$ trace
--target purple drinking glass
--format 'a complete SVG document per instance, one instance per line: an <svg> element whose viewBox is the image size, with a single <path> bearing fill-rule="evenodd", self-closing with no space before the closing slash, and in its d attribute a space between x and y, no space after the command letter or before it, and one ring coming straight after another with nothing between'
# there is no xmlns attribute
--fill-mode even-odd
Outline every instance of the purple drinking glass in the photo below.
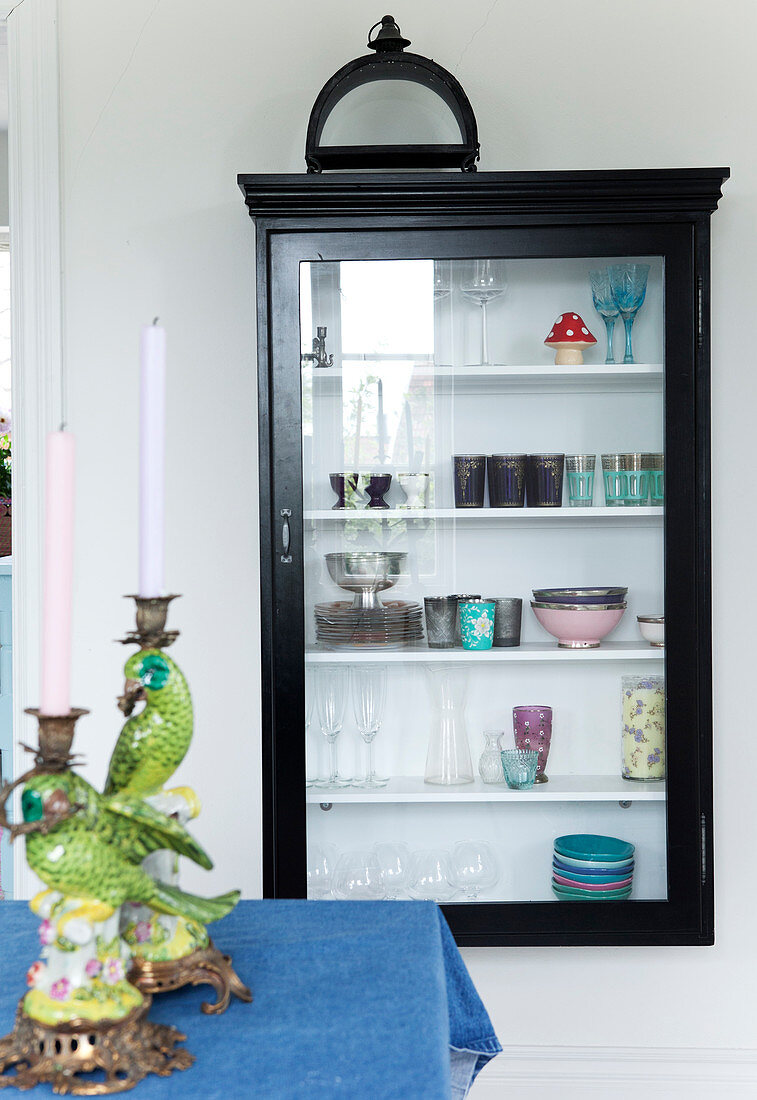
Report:
<svg viewBox="0 0 757 1100"><path fill-rule="evenodd" d="M548 706L517 706L513 708L513 723L516 749L537 751L539 755L537 767L536 784L548 782L545 772L551 741L552 731L552 708Z"/></svg>

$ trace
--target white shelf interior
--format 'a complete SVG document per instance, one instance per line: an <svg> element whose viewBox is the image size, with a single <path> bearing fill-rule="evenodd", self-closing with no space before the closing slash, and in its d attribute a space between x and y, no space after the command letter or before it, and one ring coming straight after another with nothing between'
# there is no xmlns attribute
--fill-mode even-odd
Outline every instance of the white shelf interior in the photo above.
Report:
<svg viewBox="0 0 757 1100"><path fill-rule="evenodd" d="M663 367L661 363L608 364L600 363L587 363L569 366L557 366L552 362L520 364L485 364L465 363L457 365L437 362L416 355L413 360L413 376L415 380L431 379L464 386L468 383L498 383L504 386L547 388L581 387L597 385L610 386L622 391L635 390L659 391L662 385ZM394 356L354 354L346 352L343 358L349 364L364 363L374 370L382 367L391 369ZM307 366L303 370L312 371L313 382L321 385L331 380L340 381L343 375L343 366L339 365L319 368Z"/></svg>
<svg viewBox="0 0 757 1100"><path fill-rule="evenodd" d="M391 778L387 786L379 790L366 791L355 787L347 787L334 790L312 787L306 789L307 803L322 805L356 803L439 803L460 802L465 803L492 802L533 803L566 802L665 801L665 782L644 783L625 781L619 776L569 775L565 776L550 776L548 783L535 785L530 791L514 791L505 786L485 784L477 777L473 783L452 787L434 786L425 783L422 776L404 776Z"/></svg>
<svg viewBox="0 0 757 1100"><path fill-rule="evenodd" d="M309 350L316 325L328 325L327 349L337 365L302 370L306 430L303 447L306 614L306 691L312 700L314 681L333 665L386 664L389 676L384 719L374 743L376 771L394 777L382 791L307 789L309 841L348 850L388 840L419 848L450 848L461 838L489 840L501 863L501 881L483 900L555 900L549 888L552 841L563 833L592 832L621 837L638 847L634 897L662 898L667 890L665 784L634 784L621 779L621 676L663 672L665 653L641 640L635 615L662 612L664 509L658 506L605 508L601 453L663 450L663 269L658 257L633 257L652 265L646 299L633 325L635 364L605 365L605 327L594 310L587 271L614 261L606 259L508 261L508 291L487 306L491 366L481 366L481 310L455 291L434 305L427 290L408 295L395 277L367 285L381 274L374 264L361 296L359 264L317 265L304 293L303 350ZM352 550L389 550L407 553L407 573L382 599L412 600L458 592L523 598L522 646L488 651L430 650L425 644L400 650L322 650L315 647L313 604L352 598L330 581L323 555ZM434 714L434 678L445 664L466 681L465 727L476 777L484 730L511 731L513 705L539 703L553 708L553 733L548 768L550 781L524 793L476 782L457 788L430 787L422 779ZM452 455L498 453L595 454L594 507L569 508L566 485L562 508L455 509ZM537 622L529 605L532 588L628 585L628 610L612 635L596 650L562 650ZM387 509L334 510L330 472L392 472ZM566 306L579 313L598 340L578 366L557 367L542 341ZM349 699L336 749L342 775L363 775L363 751ZM406 510L398 474L422 470L430 474L429 509ZM308 774L325 775L327 747L313 707L307 736ZM623 357L623 329L615 327L615 356Z"/></svg>
<svg viewBox="0 0 757 1100"><path fill-rule="evenodd" d="M484 524L501 523L505 524L582 523L610 523L628 525L645 523L662 524L665 509L659 506L608 507L602 505L597 507L525 508L447 508L405 509L401 507L385 509L364 508L352 509L324 509L306 510L303 517L307 521L332 521L352 524L367 520L374 523L399 523L411 521L451 521Z"/></svg>
<svg viewBox="0 0 757 1100"><path fill-rule="evenodd" d="M481 666L538 662L569 664L611 662L664 661L664 650L645 643L605 641L597 649L561 649L556 642L551 644L529 643L510 648L494 648L484 651L473 651L460 648L448 649L431 649L426 644L406 647L398 650L376 649L350 649L342 648L331 650L317 648L309 649L306 654L306 663L310 665L364 662L374 664L471 664Z"/></svg>

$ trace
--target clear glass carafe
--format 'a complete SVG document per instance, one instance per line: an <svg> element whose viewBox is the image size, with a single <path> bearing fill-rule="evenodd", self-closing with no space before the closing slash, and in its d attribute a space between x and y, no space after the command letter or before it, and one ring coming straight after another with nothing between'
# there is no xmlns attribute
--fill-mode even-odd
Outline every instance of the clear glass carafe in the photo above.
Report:
<svg viewBox="0 0 757 1100"><path fill-rule="evenodd" d="M425 770L425 782L437 785L455 785L473 782L473 769L466 726L465 709L468 681L467 668L451 665L426 665L427 678L433 707L432 725L428 746Z"/></svg>

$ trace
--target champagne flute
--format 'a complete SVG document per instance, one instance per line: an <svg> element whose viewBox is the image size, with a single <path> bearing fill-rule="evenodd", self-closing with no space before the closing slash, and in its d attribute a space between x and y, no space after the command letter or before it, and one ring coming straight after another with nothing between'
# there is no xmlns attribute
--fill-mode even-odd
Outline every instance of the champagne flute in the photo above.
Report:
<svg viewBox="0 0 757 1100"><path fill-rule="evenodd" d="M317 753L314 767L311 771L312 756L308 751L310 740L309 736L315 699L311 679L306 672L305 685L305 717L306 721L305 728L306 752L306 788L312 787L316 781L318 769L317 764ZM312 773L314 769L315 774Z"/></svg>
<svg viewBox="0 0 757 1100"><path fill-rule="evenodd" d="M464 261L460 288L464 296L479 303L482 314L482 322L481 365L490 365L488 343L487 314L487 303L503 295L507 288L504 260L499 259L486 259Z"/></svg>
<svg viewBox="0 0 757 1100"><path fill-rule="evenodd" d="M319 779L315 781L314 786L326 789L334 789L348 786L352 780L339 776L338 769L336 743L343 726L349 681L349 666L345 665L321 666L317 671L316 682L316 709L321 730L329 746L329 775L325 780Z"/></svg>
<svg viewBox="0 0 757 1100"><path fill-rule="evenodd" d="M384 788L388 782L388 778L377 776L374 769L373 743L382 723L387 683L387 666L359 665L353 669L353 711L360 735L367 748L367 762L365 778L354 782L354 786L370 790Z"/></svg>

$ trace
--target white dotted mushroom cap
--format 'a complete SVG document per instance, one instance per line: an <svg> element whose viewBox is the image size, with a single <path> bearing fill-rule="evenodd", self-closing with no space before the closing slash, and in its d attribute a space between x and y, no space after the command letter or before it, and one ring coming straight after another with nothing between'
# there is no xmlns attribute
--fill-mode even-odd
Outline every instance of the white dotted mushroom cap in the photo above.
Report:
<svg viewBox="0 0 757 1100"><path fill-rule="evenodd" d="M556 319L544 343L557 345L562 342L588 347L596 343L596 339L585 324L580 315L573 313L564 313Z"/></svg>

